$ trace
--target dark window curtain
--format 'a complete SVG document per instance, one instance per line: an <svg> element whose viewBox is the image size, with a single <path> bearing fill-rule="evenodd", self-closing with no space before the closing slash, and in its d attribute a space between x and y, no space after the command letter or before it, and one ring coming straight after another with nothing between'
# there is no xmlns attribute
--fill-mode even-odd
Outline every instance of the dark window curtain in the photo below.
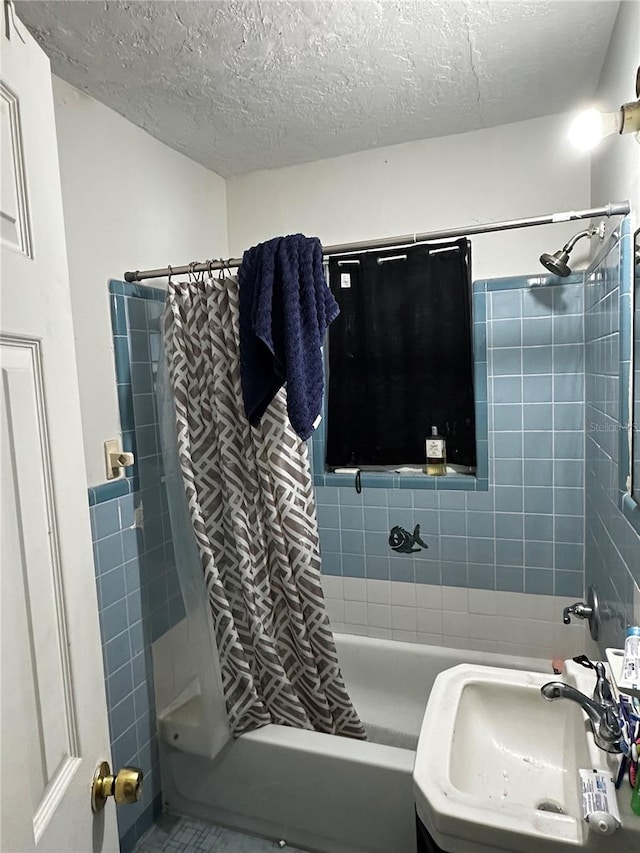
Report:
<svg viewBox="0 0 640 853"><path fill-rule="evenodd" d="M340 315L329 328L329 356L327 465L391 466L425 464L425 440L434 424L447 440L447 461L464 466L476 465L473 376L470 268L470 243L465 238L453 243L422 246L330 259L330 286L340 306ZM344 260L356 260L360 263L345 264Z"/></svg>

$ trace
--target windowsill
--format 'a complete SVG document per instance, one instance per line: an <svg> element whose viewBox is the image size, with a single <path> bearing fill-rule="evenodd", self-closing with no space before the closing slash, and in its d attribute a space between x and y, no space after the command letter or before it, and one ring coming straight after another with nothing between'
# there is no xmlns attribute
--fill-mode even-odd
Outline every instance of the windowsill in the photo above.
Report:
<svg viewBox="0 0 640 853"><path fill-rule="evenodd" d="M449 474L437 476L432 476L422 473L405 473L361 471L361 482L362 488L389 488L429 490L488 491L488 478L481 478L473 475L457 474ZM318 486L355 487L354 476L350 474L339 474L329 472L314 475L314 484Z"/></svg>
<svg viewBox="0 0 640 853"><path fill-rule="evenodd" d="M359 466L355 465L331 466L325 470L325 474L339 473L338 468L359 468L362 474L367 473L397 474L401 476L433 476L424 473L424 466L409 463L405 465L369 465ZM441 476L461 475L475 477L477 476L476 466L465 466L454 464L447 462L447 468L452 469L445 475L437 475Z"/></svg>

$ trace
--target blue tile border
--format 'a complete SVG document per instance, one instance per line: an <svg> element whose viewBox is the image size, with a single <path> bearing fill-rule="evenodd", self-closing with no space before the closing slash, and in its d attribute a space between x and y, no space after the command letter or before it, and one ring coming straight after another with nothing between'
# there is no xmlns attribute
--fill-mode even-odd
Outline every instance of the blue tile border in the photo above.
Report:
<svg viewBox="0 0 640 853"><path fill-rule="evenodd" d="M108 284L109 294L116 295L139 298L141 299L164 302L166 297L166 291L160 288L155 288L150 286L124 282L116 279L111 279Z"/></svg>
<svg viewBox="0 0 640 853"><path fill-rule="evenodd" d="M113 333L115 335L126 335L127 328L124 297L121 295L115 295L110 301L111 320Z"/></svg>
<svg viewBox="0 0 640 853"><path fill-rule="evenodd" d="M579 285L583 283L584 279L584 275L582 272L573 273L566 278L559 278L553 275L545 274L530 276L513 276L474 282L474 293L476 285L485 284L486 292L497 292L507 290L514 290L519 289L528 291L533 288L564 285Z"/></svg>
<svg viewBox="0 0 640 853"><path fill-rule="evenodd" d="M89 505L92 506L123 496L132 492L130 481L126 478L120 478L88 489L88 495Z"/></svg>

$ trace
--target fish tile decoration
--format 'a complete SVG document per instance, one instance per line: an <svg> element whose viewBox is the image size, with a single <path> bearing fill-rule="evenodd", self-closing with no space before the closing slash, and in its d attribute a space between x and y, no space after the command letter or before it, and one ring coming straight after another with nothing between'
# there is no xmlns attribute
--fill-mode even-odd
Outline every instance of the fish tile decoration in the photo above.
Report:
<svg viewBox="0 0 640 853"><path fill-rule="evenodd" d="M410 554L418 552L429 547L420 536L420 524L416 524L414 528L413 533L409 533L405 528L397 525L391 528L388 540L389 545L394 552L401 554Z"/></svg>

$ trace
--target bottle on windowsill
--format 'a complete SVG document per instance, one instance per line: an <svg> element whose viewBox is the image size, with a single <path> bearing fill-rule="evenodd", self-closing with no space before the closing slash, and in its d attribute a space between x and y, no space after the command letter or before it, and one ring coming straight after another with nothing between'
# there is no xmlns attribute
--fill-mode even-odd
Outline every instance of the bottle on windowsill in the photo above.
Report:
<svg viewBox="0 0 640 853"><path fill-rule="evenodd" d="M446 442L444 437L438 434L437 426L432 426L431 431L431 435L426 440L426 459L425 474L433 476L440 476L446 474Z"/></svg>

